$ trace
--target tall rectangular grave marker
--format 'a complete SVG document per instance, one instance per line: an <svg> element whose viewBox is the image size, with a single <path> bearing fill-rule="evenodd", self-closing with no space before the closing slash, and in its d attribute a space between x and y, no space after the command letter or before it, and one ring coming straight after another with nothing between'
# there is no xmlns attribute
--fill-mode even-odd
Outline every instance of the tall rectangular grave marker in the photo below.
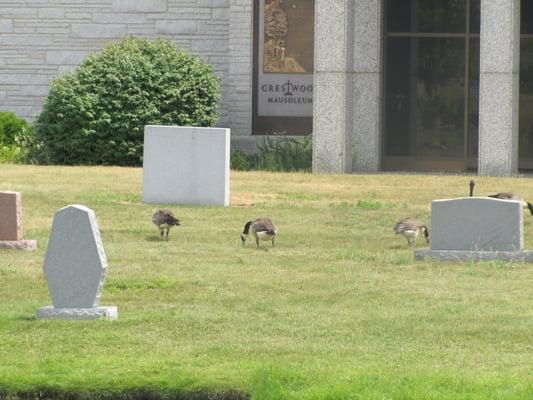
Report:
<svg viewBox="0 0 533 400"><path fill-rule="evenodd" d="M230 141L230 130L223 128L205 128L170 126L150 126L145 126L144 139L143 180L143 202L150 204L184 204L229 206Z"/></svg>

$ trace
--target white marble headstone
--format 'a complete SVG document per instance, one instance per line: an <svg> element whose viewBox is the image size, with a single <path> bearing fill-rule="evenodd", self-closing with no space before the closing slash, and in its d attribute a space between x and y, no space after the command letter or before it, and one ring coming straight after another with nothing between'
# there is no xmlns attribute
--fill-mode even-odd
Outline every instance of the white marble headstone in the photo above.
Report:
<svg viewBox="0 0 533 400"><path fill-rule="evenodd" d="M116 307L99 307L103 287L107 268L107 262L96 219L95 213L90 209L81 205L72 205L60 209L55 215L44 263L44 271L54 307L45 307L38 310L38 318L75 319L91 319L101 317L113 319L117 317Z"/></svg>
<svg viewBox="0 0 533 400"><path fill-rule="evenodd" d="M143 169L143 202L150 204L184 204L229 206L230 142L230 130L223 128L206 128L171 126L150 126L145 126L144 138Z"/></svg>

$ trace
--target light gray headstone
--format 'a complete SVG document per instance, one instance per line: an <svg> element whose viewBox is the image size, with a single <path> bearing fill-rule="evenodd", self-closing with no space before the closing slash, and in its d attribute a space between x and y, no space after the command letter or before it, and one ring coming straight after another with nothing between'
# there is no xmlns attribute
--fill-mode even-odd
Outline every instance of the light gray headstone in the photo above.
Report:
<svg viewBox="0 0 533 400"><path fill-rule="evenodd" d="M510 251L517 252L523 250L524 245L523 236L523 219L522 206L520 202L488 198L468 197L454 199L433 201L431 206L432 226L430 247L432 251L448 250L455 251Z"/></svg>
<svg viewBox="0 0 533 400"><path fill-rule="evenodd" d="M145 126L144 141L143 176L143 202L150 204L184 204L229 206L230 142L230 130L222 128L205 128L170 126Z"/></svg>
<svg viewBox="0 0 533 400"><path fill-rule="evenodd" d="M107 266L107 262L95 215L91 209L81 205L71 205L61 209L55 214L50 237L44 263L44 271L54 306L41 308L38 312L39 318L72 319L81 319L96 318L104 316L116 319L116 307L99 307Z"/></svg>

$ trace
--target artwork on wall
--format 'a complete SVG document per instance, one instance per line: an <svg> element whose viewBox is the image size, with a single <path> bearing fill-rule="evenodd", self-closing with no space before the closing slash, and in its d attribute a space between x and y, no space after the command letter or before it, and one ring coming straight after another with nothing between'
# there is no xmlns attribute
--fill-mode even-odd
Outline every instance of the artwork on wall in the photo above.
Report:
<svg viewBox="0 0 533 400"><path fill-rule="evenodd" d="M313 111L314 38L314 0L257 0L256 5L255 44L255 77L254 81L256 97L256 118L272 118L280 117L272 126L293 126L298 133L303 133L310 128ZM307 120L290 120L290 118L298 118ZM283 124L281 117L286 117Z"/></svg>

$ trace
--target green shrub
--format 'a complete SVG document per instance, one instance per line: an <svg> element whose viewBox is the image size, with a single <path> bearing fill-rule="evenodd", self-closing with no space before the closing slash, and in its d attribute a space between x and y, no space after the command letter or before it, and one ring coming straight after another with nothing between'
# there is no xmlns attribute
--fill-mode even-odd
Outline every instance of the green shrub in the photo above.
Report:
<svg viewBox="0 0 533 400"><path fill-rule="evenodd" d="M24 119L17 117L14 113L10 112L0 112L0 145L14 145L17 137L25 133L25 131L29 129L30 125Z"/></svg>
<svg viewBox="0 0 533 400"><path fill-rule="evenodd" d="M240 150L233 152L231 159L231 168L238 170L255 170L278 171L311 171L312 165L312 138L309 134L301 139L297 139L288 137L266 137L258 147L258 153L247 154Z"/></svg>
<svg viewBox="0 0 533 400"><path fill-rule="evenodd" d="M0 112L0 163L4 163L25 162L30 159L30 146L33 142L32 137L32 126L25 120L10 112Z"/></svg>
<svg viewBox="0 0 533 400"><path fill-rule="evenodd" d="M120 42L106 46L102 52L89 56L75 71L55 80L45 101L43 110L36 122L36 137L42 144L42 150L52 163L72 164L140 165L142 161L143 135L144 125L151 124L200 126L205 127L212 126L218 118L217 106L220 98L219 79L214 75L212 67L186 52L175 48L170 41L127 38Z"/></svg>
<svg viewBox="0 0 533 400"><path fill-rule="evenodd" d="M17 161L19 157L20 151L20 150L17 146L13 145L6 145L0 144L0 163L13 163Z"/></svg>
<svg viewBox="0 0 533 400"><path fill-rule="evenodd" d="M231 169L236 170L246 171L251 169L250 160L250 155L241 150L236 150L231 153L231 158L230 162L231 166Z"/></svg>

